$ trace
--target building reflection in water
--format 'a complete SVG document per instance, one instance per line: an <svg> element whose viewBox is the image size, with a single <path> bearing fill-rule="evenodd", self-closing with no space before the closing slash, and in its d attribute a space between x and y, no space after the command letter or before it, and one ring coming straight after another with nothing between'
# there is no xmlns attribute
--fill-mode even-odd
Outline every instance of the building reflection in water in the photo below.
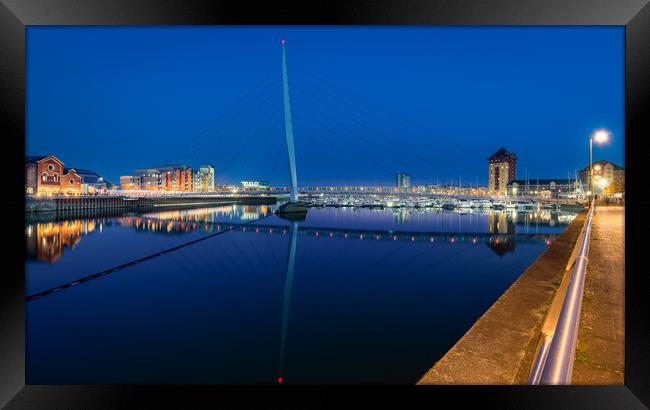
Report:
<svg viewBox="0 0 650 410"><path fill-rule="evenodd" d="M395 222L399 224L405 224L409 222L410 212L408 209L403 208L393 212L393 213L395 217Z"/></svg>
<svg viewBox="0 0 650 410"><path fill-rule="evenodd" d="M510 252L514 252L515 248L515 242L516 242L514 238L502 237L493 237L495 238L490 238L486 244L490 249L494 251L497 255L501 257Z"/></svg>
<svg viewBox="0 0 650 410"><path fill-rule="evenodd" d="M240 206L231 205L218 207L172 211L164 211L139 215L118 217L114 220L121 226L127 226L140 231L167 233L185 233L201 230L209 232L219 228L213 224L219 221L240 221L245 222L272 214L272 207L268 205ZM63 254L65 246L72 249L80 242L82 235L90 234L97 229L101 232L104 225L110 224L110 219L104 218L96 219L70 220L41 223L33 223L26 225L25 231L27 259L53 263L57 261Z"/></svg>
<svg viewBox="0 0 650 410"><path fill-rule="evenodd" d="M101 232L104 225L109 225L114 222L121 226L129 227L138 231L157 232L162 234L187 233L199 230L210 232L222 230L220 223L237 222L246 222L270 215L274 211L271 205L253 205L249 206L227 205L218 207L163 211L138 215L123 216L115 218L105 218L26 224L26 245L27 259L53 263L61 257L65 247L72 249L78 244L82 237L97 230ZM567 225L575 215L556 213L543 210L535 212L520 212L512 211L487 213L487 232L492 234L507 235L522 233L535 233L536 226ZM515 239L495 236L486 245L501 256L514 251ZM403 224L408 222L411 216L408 209L400 209L394 213L396 222Z"/></svg>
<svg viewBox="0 0 650 410"><path fill-rule="evenodd" d="M544 226L551 227L564 225L568 225L576 215L571 213L563 214L565 213L552 212L548 210L540 210L538 211L528 211L522 212L512 211L490 212L487 216L489 233L502 234L531 233L535 233L536 228Z"/></svg>
<svg viewBox="0 0 650 410"><path fill-rule="evenodd" d="M73 248L78 244L83 233L84 235L94 232L98 224L102 224L101 220L72 220L68 221L30 224L26 226L26 252L28 260L36 260L51 263L55 262L62 256L64 247Z"/></svg>
<svg viewBox="0 0 650 410"><path fill-rule="evenodd" d="M219 207L157 212L143 215L129 216L118 218L118 223L123 226L128 226L140 231L144 231L168 233L186 233L201 230L208 232L221 229L214 224L221 222L226 223L230 221L237 222L246 222L270 215L272 211L272 206L268 205L239 206L234 205Z"/></svg>
<svg viewBox="0 0 650 410"><path fill-rule="evenodd" d="M504 212L492 212L487 214L488 228L488 232L495 234L515 234L515 223L512 218L512 214ZM516 212L515 215L516 218Z"/></svg>

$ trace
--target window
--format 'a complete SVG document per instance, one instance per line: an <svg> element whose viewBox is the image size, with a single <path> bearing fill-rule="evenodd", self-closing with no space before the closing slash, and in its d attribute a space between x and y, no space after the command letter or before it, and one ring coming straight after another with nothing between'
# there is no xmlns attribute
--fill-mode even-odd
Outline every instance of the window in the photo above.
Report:
<svg viewBox="0 0 650 410"><path fill-rule="evenodd" d="M69 182L72 186L75 182L74 179L71 178L69 181Z"/></svg>
<svg viewBox="0 0 650 410"><path fill-rule="evenodd" d="M54 166L53 164L49 164L48 167L49 170L52 171L54 170Z"/></svg>
<svg viewBox="0 0 650 410"><path fill-rule="evenodd" d="M44 172L42 174L42 181L47 181L47 174L48 173Z"/></svg>
<svg viewBox="0 0 650 410"><path fill-rule="evenodd" d="M58 181L58 173L54 173L53 176L53 181L56 182Z"/></svg>

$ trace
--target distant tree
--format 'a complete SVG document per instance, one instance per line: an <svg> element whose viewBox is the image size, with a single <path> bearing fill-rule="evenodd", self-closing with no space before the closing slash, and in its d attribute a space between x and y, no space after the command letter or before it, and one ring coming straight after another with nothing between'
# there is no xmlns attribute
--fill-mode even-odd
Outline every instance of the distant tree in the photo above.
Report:
<svg viewBox="0 0 650 410"><path fill-rule="evenodd" d="M625 191L625 187L623 182L621 181L614 181L604 188L604 194L609 195L617 193L622 193Z"/></svg>

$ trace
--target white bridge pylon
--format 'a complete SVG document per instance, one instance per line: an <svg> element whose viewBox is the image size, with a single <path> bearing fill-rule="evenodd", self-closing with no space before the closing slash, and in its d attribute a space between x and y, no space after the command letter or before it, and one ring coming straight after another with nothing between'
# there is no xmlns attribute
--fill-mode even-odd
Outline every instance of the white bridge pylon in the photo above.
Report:
<svg viewBox="0 0 650 410"><path fill-rule="evenodd" d="M296 171L295 153L293 131L288 83L285 44L284 38L282 41L282 68L283 90L284 102L285 124L285 132L288 154L290 177L291 181L290 190L290 202L298 202L297 176Z"/></svg>

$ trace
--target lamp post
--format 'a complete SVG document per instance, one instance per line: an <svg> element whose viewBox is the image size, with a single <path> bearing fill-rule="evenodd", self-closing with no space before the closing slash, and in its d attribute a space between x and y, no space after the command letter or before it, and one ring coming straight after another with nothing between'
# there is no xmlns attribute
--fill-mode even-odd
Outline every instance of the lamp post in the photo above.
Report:
<svg viewBox="0 0 650 410"><path fill-rule="evenodd" d="M603 129L598 129L593 132L590 137L589 144L589 190L590 196L589 203L591 207L594 199L593 168L592 156L593 142L600 144L604 143L608 141L610 137L610 131Z"/></svg>

